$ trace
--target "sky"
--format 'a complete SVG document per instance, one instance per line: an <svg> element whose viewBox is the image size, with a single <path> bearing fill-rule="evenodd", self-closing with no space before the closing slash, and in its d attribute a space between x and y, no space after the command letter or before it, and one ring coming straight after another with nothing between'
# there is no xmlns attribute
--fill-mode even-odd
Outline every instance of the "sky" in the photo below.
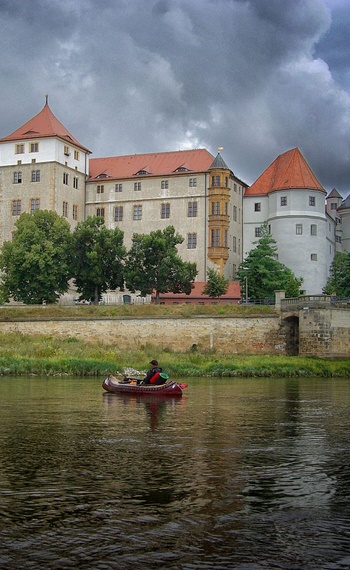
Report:
<svg viewBox="0 0 350 570"><path fill-rule="evenodd" d="M203 148L216 155L219 147L223 147L222 156L235 175L251 185L279 154L296 147L300 149L318 179L328 192L335 187L345 198L350 192L350 0L0 0L0 78L0 138L10 134L42 109L47 93L51 110L70 132L97 157Z"/></svg>

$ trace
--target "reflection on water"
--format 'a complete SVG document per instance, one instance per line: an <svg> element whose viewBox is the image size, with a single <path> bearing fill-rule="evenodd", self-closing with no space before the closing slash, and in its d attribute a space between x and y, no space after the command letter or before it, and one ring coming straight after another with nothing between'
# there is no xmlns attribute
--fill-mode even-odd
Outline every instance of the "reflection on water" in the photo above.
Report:
<svg viewBox="0 0 350 570"><path fill-rule="evenodd" d="M350 385L348 380L277 380L193 379L182 399L159 399L103 393L100 379L75 379L1 378L0 383L0 568L7 569L89 568L93 569L172 568L188 570L201 569L350 569L350 469L348 463L350 443Z"/></svg>

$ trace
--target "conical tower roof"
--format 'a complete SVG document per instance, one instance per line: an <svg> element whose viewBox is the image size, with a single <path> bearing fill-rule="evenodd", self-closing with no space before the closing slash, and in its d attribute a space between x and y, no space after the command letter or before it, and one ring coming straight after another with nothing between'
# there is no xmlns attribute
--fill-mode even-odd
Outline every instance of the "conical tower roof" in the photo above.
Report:
<svg viewBox="0 0 350 570"><path fill-rule="evenodd" d="M302 154L297 147L278 156L275 160L245 192L245 196L263 195L267 195L271 192L277 190L300 189L314 189L327 193L312 171Z"/></svg>
<svg viewBox="0 0 350 570"><path fill-rule="evenodd" d="M222 157L220 152L219 151L209 169L216 169L218 168L230 170L230 169L225 162Z"/></svg>
<svg viewBox="0 0 350 570"><path fill-rule="evenodd" d="M48 100L46 97L46 102L42 110L27 122L9 135L1 139L0 142L6 142L40 138L57 137L63 140L69 144L72 144L87 152L90 152L67 130L52 112L48 104Z"/></svg>

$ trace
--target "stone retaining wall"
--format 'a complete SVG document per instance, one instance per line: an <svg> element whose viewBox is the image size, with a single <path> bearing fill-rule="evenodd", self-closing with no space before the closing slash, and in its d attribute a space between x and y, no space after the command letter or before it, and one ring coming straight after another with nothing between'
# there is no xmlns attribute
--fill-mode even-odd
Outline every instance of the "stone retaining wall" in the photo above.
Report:
<svg viewBox="0 0 350 570"><path fill-rule="evenodd" d="M171 349L175 351L186 351L197 346L199 350L216 350L217 352L239 354L285 354L286 340L280 328L280 320L278 315L269 315L253 317L206 317L184 318L179 317L171 318L164 317L148 318L75 318L65 319L61 318L51 319L14 319L10 321L0 321L0 332L16 332L24 334L43 334L56 336L64 338L75 337L91 343L101 342L107 345L115 345L119 347L136 349L146 346L151 346Z"/></svg>

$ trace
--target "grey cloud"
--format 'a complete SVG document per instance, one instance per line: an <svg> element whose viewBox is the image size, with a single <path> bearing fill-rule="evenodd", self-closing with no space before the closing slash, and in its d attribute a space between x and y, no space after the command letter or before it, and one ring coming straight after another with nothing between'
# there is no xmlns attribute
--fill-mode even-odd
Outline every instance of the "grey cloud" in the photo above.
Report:
<svg viewBox="0 0 350 570"><path fill-rule="evenodd" d="M222 145L225 159L238 176L250 183L283 151L298 145L322 183L329 189L335 186L346 195L350 189L347 177L350 159L348 151L350 106L348 72L348 27L350 19L344 17L344 4L339 0L335 11L330 0L295 0L291 2L276 0L128 0L33 0L29 2L1 0L0 17L6 22L0 42L3 55L0 68L3 79L0 89L1 136L8 134L41 109L47 91L52 110L72 133L97 156L156 151L205 146L213 153Z"/></svg>

